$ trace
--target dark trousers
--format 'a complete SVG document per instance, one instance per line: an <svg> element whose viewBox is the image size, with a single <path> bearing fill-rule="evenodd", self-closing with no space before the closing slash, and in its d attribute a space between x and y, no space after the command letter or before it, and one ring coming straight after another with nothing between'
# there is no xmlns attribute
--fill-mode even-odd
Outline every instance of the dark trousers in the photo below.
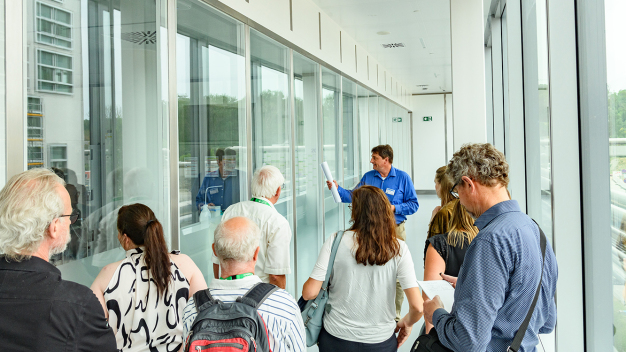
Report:
<svg viewBox="0 0 626 352"><path fill-rule="evenodd" d="M387 340L383 342L371 344L349 341L338 338L331 335L322 327L318 340L319 345L318 346L320 352L334 352L338 351L343 352L397 352L397 339L395 333Z"/></svg>

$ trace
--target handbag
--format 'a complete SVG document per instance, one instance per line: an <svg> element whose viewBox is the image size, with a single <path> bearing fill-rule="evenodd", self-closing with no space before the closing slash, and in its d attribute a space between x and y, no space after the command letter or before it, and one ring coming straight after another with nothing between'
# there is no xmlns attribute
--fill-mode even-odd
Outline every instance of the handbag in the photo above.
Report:
<svg viewBox="0 0 626 352"><path fill-rule="evenodd" d="M306 305L302 313L303 320L306 334L306 342L308 348L316 344L323 324L323 317L327 302L329 297L328 290L329 281L332 271L337 250L342 238L344 231L339 231L334 239L328 265L325 279L319 293L315 299L307 301Z"/></svg>
<svg viewBox="0 0 626 352"><path fill-rule="evenodd" d="M525 318L515 336L511 344L507 349L506 352L517 352L520 347L534 310L540 293L543 275L543 270L545 262L546 238L544 233L537 223L540 233L540 245L542 253L542 267L540 280L532 303ZM428 334L419 336L411 348L410 352L452 352L452 350L444 346L440 341L437 335L436 329L433 327Z"/></svg>

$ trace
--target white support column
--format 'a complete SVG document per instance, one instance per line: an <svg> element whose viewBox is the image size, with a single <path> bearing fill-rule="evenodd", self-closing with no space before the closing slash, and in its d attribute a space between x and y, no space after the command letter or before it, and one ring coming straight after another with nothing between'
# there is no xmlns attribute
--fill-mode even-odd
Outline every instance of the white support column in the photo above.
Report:
<svg viewBox="0 0 626 352"><path fill-rule="evenodd" d="M583 351L585 342L584 335L583 287L582 242L582 226L580 217L571 215L581 213L580 174L577 83L576 32L574 1L548 1L548 31L551 119L551 152L553 231L553 245L559 266L559 276L556 299L557 309L556 346L557 351Z"/></svg>
<svg viewBox="0 0 626 352"><path fill-rule="evenodd" d="M454 97L453 104L453 110L455 122L454 127L454 150L458 149L463 143L476 142L482 143L486 142L485 79L483 8L482 0L451 0L450 11L452 59L452 84Z"/></svg>
<svg viewBox="0 0 626 352"><path fill-rule="evenodd" d="M26 169L25 108L24 83L26 78L24 61L24 54L26 50L26 37L24 21L25 17L25 3L21 0L6 0L5 5L5 34L6 38L5 47L6 69L5 76L6 82L10 82L10 88L6 88L6 145L11 147L10 154L7 147L6 164L6 180Z"/></svg>

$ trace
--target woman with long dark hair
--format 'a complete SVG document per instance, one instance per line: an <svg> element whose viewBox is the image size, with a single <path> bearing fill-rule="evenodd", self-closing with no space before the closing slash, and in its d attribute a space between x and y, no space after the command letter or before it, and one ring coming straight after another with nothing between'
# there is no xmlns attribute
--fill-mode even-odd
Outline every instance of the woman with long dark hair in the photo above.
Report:
<svg viewBox="0 0 626 352"><path fill-rule="evenodd" d="M118 239L126 254L126 259L108 265L103 268L91 287L102 304L109 322L115 334L118 348L122 351L160 351L165 352L178 351L182 345L182 318L184 308L189 298L197 291L207 288L203 275L190 258L177 252L169 253L167 247L162 226L150 208L142 204L132 204L120 208L117 221Z"/></svg>
<svg viewBox="0 0 626 352"><path fill-rule="evenodd" d="M362 186L352 193L352 227L343 234L336 256L329 288L329 298L322 331L319 337L319 351L373 351L380 352L395 351L409 336L413 325L421 318L423 301L418 287L411 255L405 242L396 238L395 231L395 218L388 199L381 189L370 186ZM310 300L316 297L324 281L335 234L325 242L312 273L303 288L303 299ZM409 301L409 313L396 323L395 296L397 279L400 283Z"/></svg>

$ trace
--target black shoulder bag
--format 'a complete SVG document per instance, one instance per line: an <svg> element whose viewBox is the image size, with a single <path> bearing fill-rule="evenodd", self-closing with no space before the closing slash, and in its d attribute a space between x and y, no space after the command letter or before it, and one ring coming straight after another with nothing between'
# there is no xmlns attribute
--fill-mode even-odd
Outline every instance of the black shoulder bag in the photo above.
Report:
<svg viewBox="0 0 626 352"><path fill-rule="evenodd" d="M507 349L506 352L517 352L520 347L538 299L541 289L543 270L545 262L546 238L544 233L537 223L540 233L540 245L542 253L542 267L540 280L532 303L526 317L517 332L511 344ZM428 334L419 336L413 345L410 351L413 352L453 352L452 350L447 348L440 342L435 328L432 328Z"/></svg>

